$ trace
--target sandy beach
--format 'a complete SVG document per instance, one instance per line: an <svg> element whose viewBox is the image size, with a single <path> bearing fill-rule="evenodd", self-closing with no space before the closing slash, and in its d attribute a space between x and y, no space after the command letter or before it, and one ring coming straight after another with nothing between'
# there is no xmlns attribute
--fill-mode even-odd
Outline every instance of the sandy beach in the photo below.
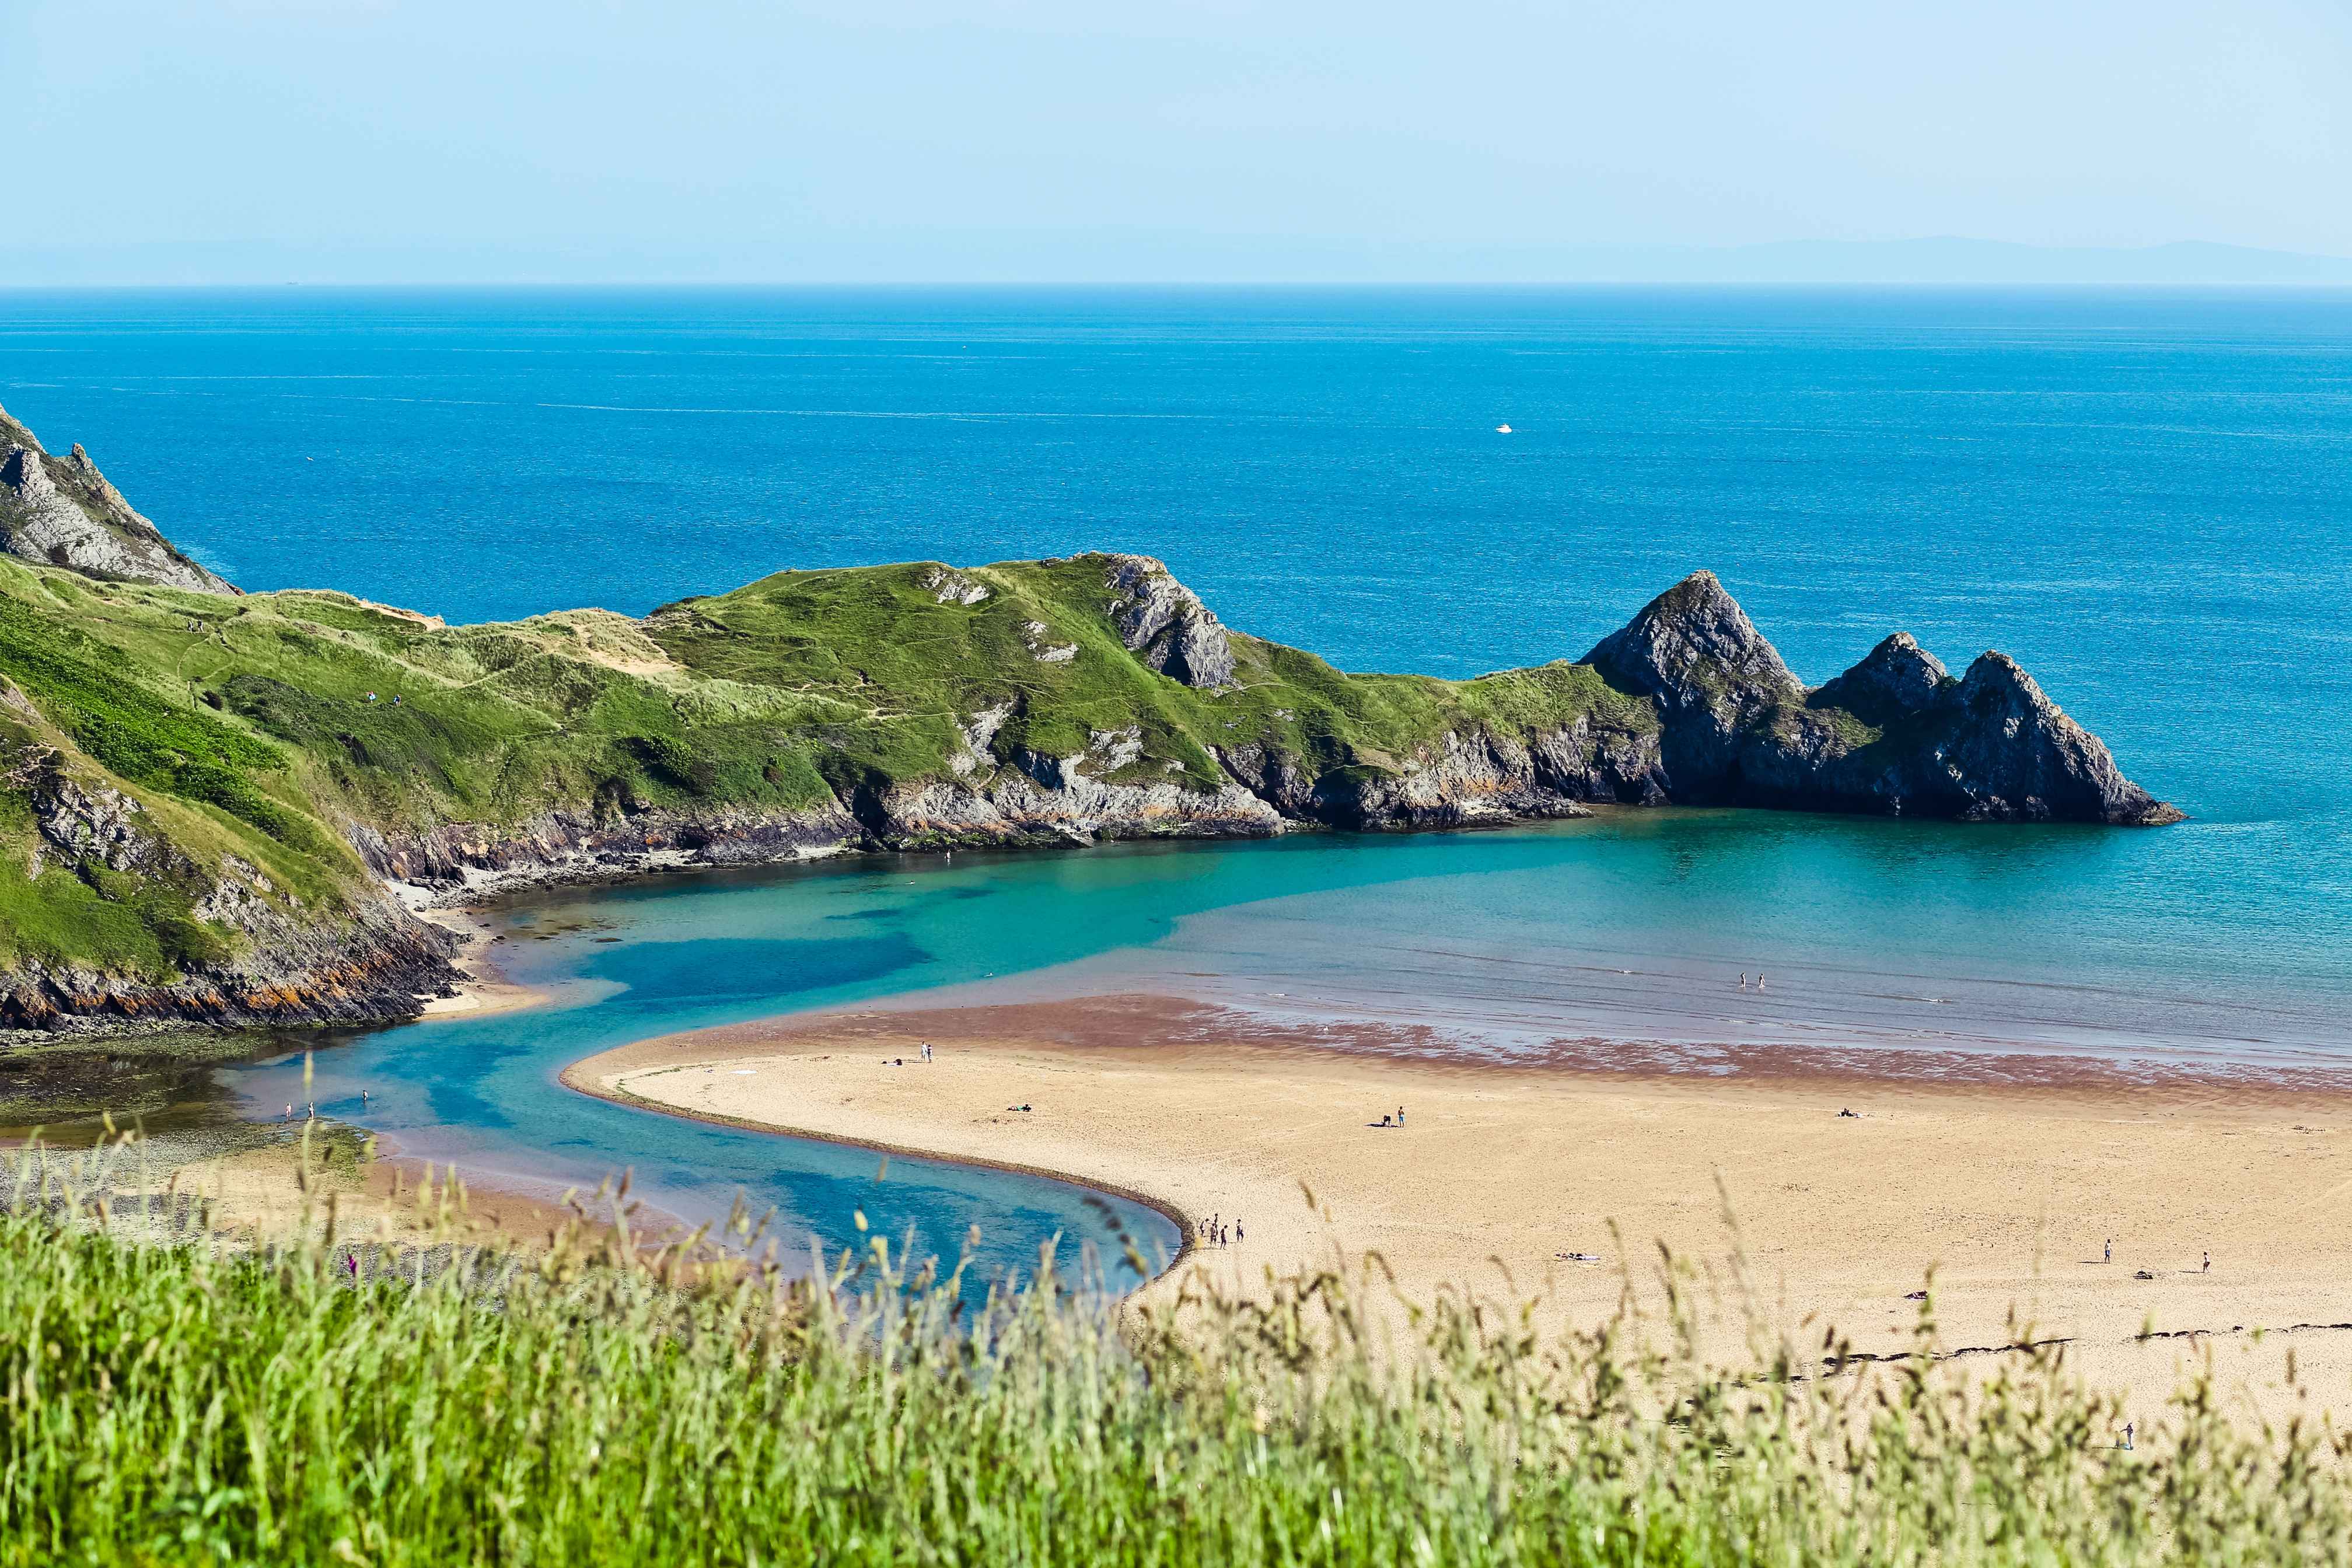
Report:
<svg viewBox="0 0 2352 1568"><path fill-rule="evenodd" d="M488 956L494 934L485 922L467 911L441 907L419 907L414 911L419 917L458 935L464 946L453 962L461 976L454 996L425 998L421 1015L427 1018L487 1016L541 1005L549 999L544 992L511 982Z"/></svg>
<svg viewBox="0 0 2352 1568"><path fill-rule="evenodd" d="M1900 1079L1787 1052L1730 1057L1720 1074L1658 1073L1558 1061L1527 1066L1459 1065L1305 1039L1166 998L1113 997L1077 1002L771 1020L638 1043L576 1063L565 1081L589 1092L840 1140L1043 1170L1122 1188L1196 1222L1215 1213L1244 1234L1185 1260L1238 1291L1334 1258L1379 1252L1408 1299L1465 1285L1496 1298L1538 1295L1552 1324L1599 1322L1629 1287L1654 1302L1662 1245L1697 1272L1711 1307L1710 1350L1734 1356L1750 1322L1813 1347L1833 1325L1864 1353L1898 1352L1910 1343L1931 1270L1942 1343L1954 1349L2011 1343L2013 1318L2069 1343L2074 1364L2150 1413L2207 1351L2226 1386L2274 1417L2297 1404L2283 1385L2290 1352L2314 1406L2352 1412L2352 1101L2339 1086L2105 1072L2094 1065L2024 1059L1951 1063L1938 1075L1905 1058Z"/></svg>

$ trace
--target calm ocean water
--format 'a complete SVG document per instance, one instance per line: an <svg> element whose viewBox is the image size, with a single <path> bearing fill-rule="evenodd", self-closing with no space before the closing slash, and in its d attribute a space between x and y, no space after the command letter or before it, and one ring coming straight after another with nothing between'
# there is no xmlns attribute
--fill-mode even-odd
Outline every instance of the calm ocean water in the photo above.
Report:
<svg viewBox="0 0 2352 1568"><path fill-rule="evenodd" d="M1508 834L1289 843L698 884L632 895L622 944L574 954L578 973L642 962L573 1014L399 1030L357 1048L415 1063L418 1127L511 1124L561 1055L590 1036L1030 974L1035 984L1101 989L1145 982L1272 1009L1325 1007L1462 1022L1467 1039L1619 1030L1697 1040L1881 1038L2307 1061L2352 1044L2352 294L2044 295L1772 291L332 293L294 288L237 294L0 295L0 401L58 446L76 440L173 537L249 588L328 585L467 620L592 603L631 612L782 569L925 557L965 562L1116 547L1160 554L1232 623L1358 667L1455 674L1577 654L1689 569L1714 568L1802 676L1822 680L1900 627L1958 665L1988 645L2011 652L2149 788L2195 818L2156 832L1984 829L1683 812ZM1774 967L1772 1009L1723 1003L1717 971ZM877 909L854 935L814 925L876 874ZM475 1059L522 1087L503 1102L449 1082ZM573 1155L609 1159L627 1138L618 1119Z"/></svg>

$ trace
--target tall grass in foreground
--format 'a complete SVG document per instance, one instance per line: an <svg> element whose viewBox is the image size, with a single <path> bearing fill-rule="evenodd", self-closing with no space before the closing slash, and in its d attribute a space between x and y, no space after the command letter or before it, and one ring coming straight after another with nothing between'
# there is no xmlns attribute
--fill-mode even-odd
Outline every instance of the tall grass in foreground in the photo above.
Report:
<svg viewBox="0 0 2352 1568"><path fill-rule="evenodd" d="M2053 1351L2021 1353L1969 1379L1927 1354L1864 1379L1787 1358L1726 1378L1685 1354L1646 1354L1631 1323L1546 1343L1517 1320L1444 1303L1413 1320L1410 1346L1375 1348L1365 1281L1330 1274L1287 1281L1265 1305L1203 1294L1120 1314L1045 1260L1024 1290L981 1290L960 1273L900 1275L882 1245L812 1287L740 1270L698 1277L610 1240L519 1260L458 1251L363 1250L322 1232L276 1253L123 1234L123 1218L21 1191L0 1230L0 1563L2073 1563L2344 1562L2352 1544L2352 1498L2332 1441L2308 1430L2246 1431L2194 1385L2132 1451L2115 1448L2112 1411L2070 1381Z"/></svg>

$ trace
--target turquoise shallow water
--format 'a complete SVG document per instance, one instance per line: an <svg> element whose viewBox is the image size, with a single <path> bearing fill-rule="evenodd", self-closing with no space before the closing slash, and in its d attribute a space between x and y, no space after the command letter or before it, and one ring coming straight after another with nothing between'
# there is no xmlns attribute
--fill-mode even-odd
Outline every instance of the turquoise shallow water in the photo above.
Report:
<svg viewBox="0 0 2352 1568"><path fill-rule="evenodd" d="M774 1145L706 1143L541 1091L559 1057L658 1026L1024 977L1029 990L1150 987L1282 1014L1371 1016L1438 1025L1458 1049L1523 1051L1558 1034L2073 1049L2265 1062L2329 1059L2344 1047L2352 889L2352 295L1639 290L344 293L286 291L0 296L0 400L57 444L78 440L173 534L251 587L331 585L468 620L593 602L629 611L790 567L936 556L965 561L1113 546L1161 554L1232 622L1362 667L1458 674L1578 653L1687 570L1714 567L1802 675L1819 681L1900 626L1957 664L1988 644L2010 650L2147 786L2196 820L2145 834L1675 814L1525 833L1104 853L887 875L876 871L601 897L631 936L566 957L610 998L561 1013L390 1032L335 1059L402 1080L404 1136L512 1164L659 1166L684 1207L747 1172L835 1235L856 1179L835 1171L769 1180ZM983 1195L908 1203L938 1235L1015 1190L988 1177ZM1758 967L1775 976L1768 1004L1722 983Z"/></svg>
<svg viewBox="0 0 2352 1568"><path fill-rule="evenodd" d="M950 1249L977 1224L989 1265L1017 1265L1052 1231L1108 1250L1105 1220L1075 1189L1016 1175L895 1161L882 1180L873 1155L688 1123L584 1099L555 1082L562 1066L586 1052L657 1034L784 1012L872 1003L972 1003L1141 991L1201 999L1276 1021L1398 1025L1415 1049L1510 1059L1592 1034L1676 1045L1703 1071L1711 1044L1758 1041L1844 1049L2078 1052L2140 1065L2342 1066L2351 981L2337 952L2278 951L2265 966L2178 967L2178 946L2124 924L2116 901L2162 850L2159 835L2076 829L2003 831L1721 811L1664 811L1506 831L1411 837L1311 836L1268 842L1129 845L1028 854L867 858L792 872L681 877L621 890L546 894L498 908L501 961L517 979L557 994L549 1010L424 1023L342 1042L318 1056L320 1110L387 1134L407 1153L531 1182L586 1186L625 1166L650 1204L692 1220L721 1213L736 1190L778 1209L780 1234L850 1241L853 1211L924 1249ZM230 1076L257 1114L302 1097L291 1060ZM1154 1248L1173 1249L1174 1232L1154 1213L1120 1202L1118 1219ZM1738 989L1741 970L1771 975L1768 994Z"/></svg>

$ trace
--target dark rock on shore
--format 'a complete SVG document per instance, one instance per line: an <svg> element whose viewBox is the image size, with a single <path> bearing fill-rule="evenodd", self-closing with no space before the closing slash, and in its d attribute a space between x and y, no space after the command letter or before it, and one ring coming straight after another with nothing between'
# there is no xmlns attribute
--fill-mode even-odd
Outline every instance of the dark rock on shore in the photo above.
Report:
<svg viewBox="0 0 2352 1568"><path fill-rule="evenodd" d="M251 932L253 949L227 961L198 965L176 983L159 984L88 970L28 964L0 976L0 1030L109 1033L152 1023L191 1022L216 1026L346 1026L401 1021L419 1016L425 997L450 994L460 977L452 963L457 937L411 916L388 902L329 928L278 919Z"/></svg>
<svg viewBox="0 0 2352 1568"><path fill-rule="evenodd" d="M417 1017L425 996L447 993L460 977L452 961L458 945L452 934L418 919L381 891L333 922L315 921L255 865L233 856L209 874L153 825L137 800L113 788L74 777L53 750L25 769L26 794L39 836L32 870L37 876L48 860L81 870L102 886L128 884L195 892L178 929L234 934L234 946L223 950L205 941L183 956L179 977L163 980L31 960L0 973L0 1029L112 1032L174 1020L220 1026L353 1024Z"/></svg>

